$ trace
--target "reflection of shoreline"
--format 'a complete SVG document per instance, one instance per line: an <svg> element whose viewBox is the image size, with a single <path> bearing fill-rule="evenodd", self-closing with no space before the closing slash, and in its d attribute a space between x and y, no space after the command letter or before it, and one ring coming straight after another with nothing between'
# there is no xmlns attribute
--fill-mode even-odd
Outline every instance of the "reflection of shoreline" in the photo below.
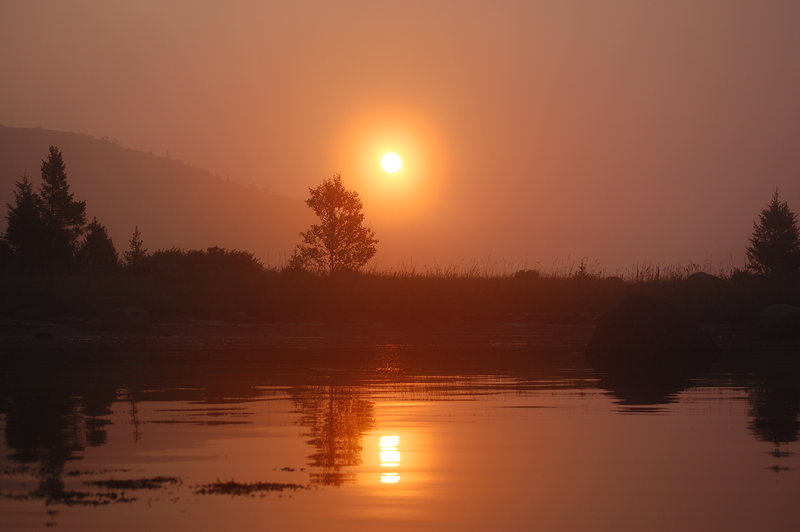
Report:
<svg viewBox="0 0 800 532"><path fill-rule="evenodd" d="M390 472L392 473L382 473L381 475L380 482L386 484L396 484L400 482L401 476L397 473Z"/></svg>
<svg viewBox="0 0 800 532"><path fill-rule="evenodd" d="M349 349L277 349L266 354L234 349L224 351L202 348L173 352L168 349L139 351L123 345L107 351L74 346L72 351L53 350L48 355L16 352L0 360L0 415L5 415L4 434L11 462L36 465L43 492L59 493L66 462L80 460L85 449L105 445L109 407L113 401L127 400L130 405L130 432L134 442L147 433L149 420L139 419L138 404L154 401L190 401L207 405L236 405L265 397L264 386L279 386L281 394L288 392L298 409L299 424L309 428L306 436L314 451L308 460L316 469L312 481L324 485L339 485L355 478L346 468L361 464L362 436L375 424L371 394L419 400L436 399L469 392L478 395L501 391L593 388L592 375L581 354L568 346L581 342L572 337L559 347L557 334L550 332L550 350L531 352L535 342L498 336L493 347L468 337L458 345L376 345L371 338ZM800 362L790 360L798 354L790 349L784 356L724 358L716 371L726 376L718 381L725 386L745 386L751 395L750 431L755 438L776 443L776 455L786 454L785 444L797 440L800 405ZM664 404L670 402L698 376L694 373L663 373L653 380L636 379L600 383L621 400L637 404ZM192 422L214 424L250 422L216 410L213 418ZM394 478L387 467L387 484Z"/></svg>

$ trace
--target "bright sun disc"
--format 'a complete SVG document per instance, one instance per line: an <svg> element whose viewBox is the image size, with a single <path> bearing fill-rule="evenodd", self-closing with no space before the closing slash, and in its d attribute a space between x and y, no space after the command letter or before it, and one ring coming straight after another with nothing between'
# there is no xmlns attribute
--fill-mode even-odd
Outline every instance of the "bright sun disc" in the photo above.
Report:
<svg viewBox="0 0 800 532"><path fill-rule="evenodd" d="M381 166L383 170L389 173L395 173L401 169L402 165L402 159L398 154L394 153L387 153L382 157L381 162Z"/></svg>

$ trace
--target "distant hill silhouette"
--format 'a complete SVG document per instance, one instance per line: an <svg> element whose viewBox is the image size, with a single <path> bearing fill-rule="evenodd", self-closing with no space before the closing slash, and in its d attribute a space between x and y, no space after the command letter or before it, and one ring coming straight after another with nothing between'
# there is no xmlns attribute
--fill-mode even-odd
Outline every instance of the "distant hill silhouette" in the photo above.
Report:
<svg viewBox="0 0 800 532"><path fill-rule="evenodd" d="M62 149L70 183L76 199L86 200L89 219L96 216L108 229L119 252L125 249L135 226L139 227L146 247L151 250L174 247L203 248L214 245L251 251L268 264L282 264L298 240L298 234L314 217L301 200L274 195L215 176L206 171L176 160L121 147L118 143L85 135L37 128L17 128L0 126L0 200L3 216L0 220L0 229L5 230L5 204L11 201L14 183L26 170L38 189L40 181L40 164L51 144Z"/></svg>

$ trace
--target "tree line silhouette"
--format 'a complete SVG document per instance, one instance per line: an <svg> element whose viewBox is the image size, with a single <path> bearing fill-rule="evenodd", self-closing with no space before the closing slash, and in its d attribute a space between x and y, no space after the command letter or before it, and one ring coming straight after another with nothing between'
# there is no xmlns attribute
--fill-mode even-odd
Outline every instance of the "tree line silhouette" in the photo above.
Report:
<svg viewBox="0 0 800 532"><path fill-rule="evenodd" d="M13 204L8 204L6 232L0 236L0 268L27 272L60 272L68 270L107 272L123 267L136 269L159 267L219 267L221 261L227 260L229 268L263 269L263 265L250 253L213 247L205 251L159 250L152 254L145 248L141 233L136 226L121 260L105 226L95 218L87 224L86 203L75 199L67 179L66 167L61 151L52 145L47 158L41 162L41 183L37 190L25 173L16 184ZM336 274L360 270L375 255L377 241L372 230L364 226L363 206L357 193L344 187L339 174L310 190L310 197L306 202L321 221L301 233L302 241L293 252L287 269L325 274Z"/></svg>
<svg viewBox="0 0 800 532"><path fill-rule="evenodd" d="M14 193L15 205L8 205L7 226L3 240L6 258L22 270L51 270L62 269L73 264L89 267L107 267L118 263L117 255L104 227L95 218L90 224L86 224L86 203L75 200L67 182L66 167L59 149L51 145L48 158L41 163L41 183L38 194L25 174L16 185L17 189ZM86 236L82 242L78 240L85 232Z"/></svg>
<svg viewBox="0 0 800 532"><path fill-rule="evenodd" d="M219 267L219 263L227 259L233 265L247 264L248 268L260 268L260 262L250 253L211 248L205 251L188 251L177 249L160 250L149 254L137 225L121 260L106 227L95 218L87 224L86 203L75 199L68 181L65 163L61 152L56 146L50 146L47 158L41 162L41 182L37 190L25 173L16 184L13 204L7 204L7 227L0 239L0 268L6 271L29 273L99 272L111 272L122 269L179 269Z"/></svg>
<svg viewBox="0 0 800 532"><path fill-rule="evenodd" d="M470 275L449 271L443 273L387 272L362 273L376 253L378 241L373 231L366 226L361 199L335 175L310 189L306 203L319 220L300 234L300 241L283 269L266 268L251 252L213 247L200 250L171 249L149 250L137 225L125 249L120 255L101 220L87 218L87 205L71 192L63 155L54 145L41 163L41 182L35 183L25 174L16 183L12 202L7 205L7 227L0 237L0 282L7 297L0 304L0 313L13 314L19 310L94 315L115 307L137 305L158 316L223 317L242 313L261 319L391 318L395 317L430 318L465 317L482 319L514 314L556 320L599 312L635 284L638 291L645 290L681 306L681 297L687 305L727 318L752 315L752 307L772 303L800 303L800 294L794 282L800 271L800 239L797 217L777 191L757 218L747 249L747 267L730 275L727 291L697 285L676 291L669 283L680 283L684 277L644 279L622 284L617 277L605 277L582 267L573 275L547 276L528 270L513 276ZM702 290L708 290L710 298L697 297Z"/></svg>

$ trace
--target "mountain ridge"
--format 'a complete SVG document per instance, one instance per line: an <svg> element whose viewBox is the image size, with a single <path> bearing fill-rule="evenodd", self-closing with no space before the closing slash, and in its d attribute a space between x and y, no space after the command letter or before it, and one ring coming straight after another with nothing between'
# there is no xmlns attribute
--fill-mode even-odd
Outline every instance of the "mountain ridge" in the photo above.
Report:
<svg viewBox="0 0 800 532"><path fill-rule="evenodd" d="M39 182L39 167L51 144L62 150L70 185L76 199L87 201L87 219L95 217L107 227L119 253L124 250L135 226L139 227L146 247L152 250L166 248L201 248L216 246L251 251L268 265L282 265L298 239L298 233L312 221L312 215L302 201L273 194L223 178L184 162L120 146L116 140L95 138L84 134L36 128L19 128L0 125L0 203L3 207L13 199L14 184L26 171L37 189ZM4 216L0 227L5 228Z"/></svg>

